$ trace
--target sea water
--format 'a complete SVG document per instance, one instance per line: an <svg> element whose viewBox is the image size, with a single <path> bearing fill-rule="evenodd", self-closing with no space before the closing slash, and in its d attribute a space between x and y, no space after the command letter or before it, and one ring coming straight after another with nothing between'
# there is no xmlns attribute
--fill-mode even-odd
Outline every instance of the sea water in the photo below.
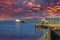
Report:
<svg viewBox="0 0 60 40"><path fill-rule="evenodd" d="M39 40L41 36L43 33L43 29L38 28L37 30L34 25L36 24L34 23L38 20L24 20L24 23L17 22L13 20L4 20L2 21L1 19L0 24L0 40Z"/></svg>

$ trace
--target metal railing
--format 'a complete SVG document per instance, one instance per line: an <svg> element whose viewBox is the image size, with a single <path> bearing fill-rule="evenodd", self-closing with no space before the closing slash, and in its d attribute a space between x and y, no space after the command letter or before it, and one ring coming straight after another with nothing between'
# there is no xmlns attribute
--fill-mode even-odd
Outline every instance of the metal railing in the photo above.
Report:
<svg viewBox="0 0 60 40"><path fill-rule="evenodd" d="M42 35L39 40L50 40L50 28L46 29Z"/></svg>

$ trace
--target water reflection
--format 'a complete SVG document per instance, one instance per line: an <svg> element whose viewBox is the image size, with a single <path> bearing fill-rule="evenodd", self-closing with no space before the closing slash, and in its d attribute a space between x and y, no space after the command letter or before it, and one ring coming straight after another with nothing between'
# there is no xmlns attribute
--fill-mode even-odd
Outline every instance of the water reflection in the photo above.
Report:
<svg viewBox="0 0 60 40"><path fill-rule="evenodd" d="M20 27L20 22L16 22L16 32L19 33L20 29L19 31Z"/></svg>
<svg viewBox="0 0 60 40"><path fill-rule="evenodd" d="M40 27L36 27L35 25L35 31L38 31L42 29Z"/></svg>
<svg viewBox="0 0 60 40"><path fill-rule="evenodd" d="M46 29L39 27L41 26L36 27L35 25L35 31L36 33L40 33L40 37L44 34L42 33L46 31Z"/></svg>

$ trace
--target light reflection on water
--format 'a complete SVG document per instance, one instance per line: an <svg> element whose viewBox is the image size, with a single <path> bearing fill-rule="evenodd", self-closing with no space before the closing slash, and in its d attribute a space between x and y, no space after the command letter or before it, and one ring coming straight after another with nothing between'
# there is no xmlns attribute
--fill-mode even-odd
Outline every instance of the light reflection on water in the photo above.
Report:
<svg viewBox="0 0 60 40"><path fill-rule="evenodd" d="M42 34L43 33L43 29L37 28L34 27L35 21L33 20L28 20L23 23L12 21L0 21L0 40L38 40Z"/></svg>
<svg viewBox="0 0 60 40"><path fill-rule="evenodd" d="M16 31L19 32L20 27L20 23L18 22L16 22Z"/></svg>

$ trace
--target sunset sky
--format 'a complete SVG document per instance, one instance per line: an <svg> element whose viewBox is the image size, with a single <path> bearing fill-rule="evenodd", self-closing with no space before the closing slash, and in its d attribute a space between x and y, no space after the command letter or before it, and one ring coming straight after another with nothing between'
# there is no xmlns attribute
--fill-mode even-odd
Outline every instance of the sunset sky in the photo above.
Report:
<svg viewBox="0 0 60 40"><path fill-rule="evenodd" d="M38 16L42 17L51 16L60 16L60 0L0 0L0 18L6 19L7 18L18 18L25 17Z"/></svg>

